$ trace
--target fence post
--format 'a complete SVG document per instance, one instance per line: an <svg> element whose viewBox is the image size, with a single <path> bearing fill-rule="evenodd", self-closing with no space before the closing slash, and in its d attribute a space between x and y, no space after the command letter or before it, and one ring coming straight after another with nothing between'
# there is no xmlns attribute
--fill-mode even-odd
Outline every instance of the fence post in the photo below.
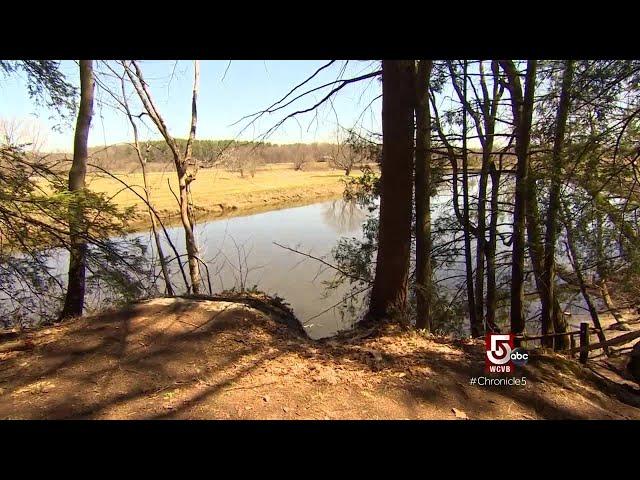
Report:
<svg viewBox="0 0 640 480"><path fill-rule="evenodd" d="M579 359L580 363L585 364L588 358L589 336L589 324L583 321L580 325L580 354Z"/></svg>

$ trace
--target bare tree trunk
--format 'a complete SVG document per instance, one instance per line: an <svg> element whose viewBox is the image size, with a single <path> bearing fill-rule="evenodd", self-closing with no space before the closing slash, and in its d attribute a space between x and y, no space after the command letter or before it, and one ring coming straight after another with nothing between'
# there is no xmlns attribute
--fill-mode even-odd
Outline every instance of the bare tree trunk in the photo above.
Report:
<svg viewBox="0 0 640 480"><path fill-rule="evenodd" d="M195 235L195 219L193 211L193 204L190 192L190 185L195 179L195 173L189 175L187 170L192 160L192 145L195 138L197 121L197 100L199 84L199 62L194 60L194 79L192 99L192 115L190 132L185 151L184 159L182 163L184 167L183 175L179 176L180 195L181 201L181 213L184 223L189 225L185 235L193 292L195 295L200 293L201 278L199 260L199 252ZM186 213L186 223L184 218Z"/></svg>
<svg viewBox="0 0 640 480"><path fill-rule="evenodd" d="M580 260L575 247L574 237L570 219L564 214L563 222L565 226L565 230L567 234L565 244L569 258L579 283L580 290L588 308L593 324L597 331L597 335L600 342L606 342L606 338L602 329L597 310L587 290L583 273L581 269ZM609 355L608 347L605 345L603 349L606 355Z"/></svg>
<svg viewBox="0 0 640 480"><path fill-rule="evenodd" d="M199 63L194 61L194 83L192 101L192 114L190 132L184 154L180 151L174 138L170 135L165 123L154 104L138 63L133 60L134 74L125 62L124 67L147 112L162 135L171 150L178 179L180 216L185 234L185 239L191 282L191 290L196 295L200 293L202 280L200 272L199 253L194 228L195 221L191 206L192 202L190 195L190 183L195 180L195 173L188 172L188 167L191 160L192 144L195 137L197 120L197 99L199 80Z"/></svg>
<svg viewBox="0 0 640 480"><path fill-rule="evenodd" d="M145 194L154 240L158 254L161 269L165 283L165 289L168 296L175 296L165 256L163 250L157 226L156 218L152 208L150 189L146 172L146 161L142 155L139 148L138 141L136 132L136 139L135 141L141 167L143 178Z"/></svg>
<svg viewBox="0 0 640 480"><path fill-rule="evenodd" d="M573 79L573 60L567 60L565 64L556 121L552 161L552 169L549 204L547 213L544 252L544 263L542 287L547 289L546 295L548 298L551 309L542 309L542 325L552 325L554 330L559 333L567 331L567 324L562 311L559 307L555 292L555 253L558 231L558 218L560 207L560 195L561 179L566 126L571 100L571 86ZM555 349L564 350L570 346L570 339L566 336L555 338Z"/></svg>
<svg viewBox="0 0 640 480"><path fill-rule="evenodd" d="M468 110L467 99L467 61L464 59L463 76L463 121L462 144L462 164L463 174L462 178L463 198L463 224L466 282L467 296L470 320L471 334L475 338L483 335L483 327L481 322L477 315L474 287L474 277L471 247L471 232L468 227L470 224L470 211L469 198L468 175L467 123L467 114ZM480 235L479 230L476 235Z"/></svg>
<svg viewBox="0 0 640 480"><path fill-rule="evenodd" d="M85 228L83 201L80 195L69 209L70 241L70 254L68 274L68 285L63 309L60 316L61 319L82 315L85 297L86 277L86 264L87 246L86 241L82 238ZM71 168L69 174L69 191L82 194L85 186L88 152L88 139L93 109L94 89L93 60L79 60L81 95L74 140L74 153Z"/></svg>
<svg viewBox="0 0 640 480"><path fill-rule="evenodd" d="M471 82L472 90L475 95L475 102L471 105L467 98L467 89L461 89L456 82L456 73L452 62L447 62L452 79L453 86L462 104L466 107L465 112L470 114L475 124L478 139L482 147L482 163L478 187L478 201L477 208L478 216L477 225L474 229L468 220L467 214L466 230L476 235L476 259L474 300L475 316L478 325L493 331L497 330L495 323L496 294L495 287L495 242L497 234L497 216L491 217L495 220L494 225L493 249L487 242L486 235L486 226L487 184L490 171L493 183L492 195L495 194L494 213L497 214L499 174L496 169L492 159L495 127L499 101L503 93L504 89L499 80L499 66L497 61L491 61L491 67L493 79L492 93L490 94L486 81L483 61L479 60L478 65L482 97ZM484 284L485 258L487 262L487 319L484 313ZM468 75L465 74L465 86ZM467 69L465 61L465 72ZM467 266L468 271L472 270Z"/></svg>
<svg viewBox="0 0 640 480"><path fill-rule="evenodd" d="M170 277L169 271L163 250L157 226L157 221L152 206L150 188L148 181L146 169L146 160L140 148L137 125L133 118L129 108L125 86L124 76L120 78L121 83L122 101L120 102L132 127L134 136L134 145L139 163L140 163L144 186L146 203L149 216L151 222L152 232L154 239L165 284L165 290L168 296L174 296L174 292Z"/></svg>
<svg viewBox="0 0 640 480"><path fill-rule="evenodd" d="M553 304L548 295L548 287L545 283L543 269L544 271L544 249L541 241L540 224L540 218L537 200L537 190L534 173L530 170L528 176L527 196L526 203L527 207L526 212L526 225L530 256L536 285L539 295L541 303L541 313L547 312L547 316L542 318L541 333L544 335L549 335L554 333L554 326L550 319L551 317L550 313L553 309ZM553 347L554 343L554 337L546 337L542 339L542 345L546 347Z"/></svg>
<svg viewBox="0 0 640 480"><path fill-rule="evenodd" d="M429 83L433 63L432 60L420 60L417 67L416 98L416 141L415 164L415 199L416 221L415 229L416 245L416 328L430 331L432 327L431 294L432 271L431 262L431 219L430 212L431 178L431 123L429 103Z"/></svg>
<svg viewBox="0 0 640 480"><path fill-rule="evenodd" d="M501 174L495 166L493 155L495 127L499 103L505 89L499 82L499 66L497 60L491 60L491 66L493 87L491 96L487 87L482 61L480 65L480 79L483 96L483 108L485 139L482 143L483 151L482 166L479 189L478 217L477 254L478 261L476 271L481 283L484 279L482 258L486 259L487 284L486 295L486 314L484 318L486 329L495 332L499 330L495 322L497 304L496 291L496 271L495 262L497 235L497 225L499 213L499 188ZM492 186L490 205L491 212L489 228L489 240L486 239L486 225L487 183L489 175L491 176ZM482 293L480 293L477 308L482 319ZM499 169L502 170L502 155L500 155ZM482 292L482 285L475 290ZM482 132L478 129L480 138Z"/></svg>
<svg viewBox="0 0 640 480"><path fill-rule="evenodd" d="M377 261L368 316L372 319L381 319L395 314L405 317L407 306L407 289L411 240L412 200L412 178L414 135L414 118L415 90L414 86L415 68L413 61L399 61L383 60L383 109L382 113L383 133L383 156L381 168L380 193L380 210Z"/></svg>
<svg viewBox="0 0 640 480"><path fill-rule="evenodd" d="M492 186L491 195L491 212L489 230L489 239L485 251L486 255L487 277L486 308L486 322L488 330L496 332L498 329L496 325L497 296L496 275L496 265L497 227L499 215L499 193L502 164L502 155L498 169L493 162L490 166L490 170Z"/></svg>
<svg viewBox="0 0 640 480"><path fill-rule="evenodd" d="M514 124L515 146L517 159L515 197L515 203L513 217L512 265L511 282L511 310L510 314L511 332L516 335L524 333L525 328L524 304L525 228L526 206L529 166L529 150L537 61L533 60L527 60L527 68L524 95L522 90L519 74L512 60L504 60L499 62L507 76L507 87L510 93Z"/></svg>
<svg viewBox="0 0 640 480"><path fill-rule="evenodd" d="M448 140L444 132L441 124L435 99L435 94L430 90L430 102L433 113L433 122L436 126L436 130L440 139L445 146L447 154L452 170L452 176L453 196L452 200L454 212L458 222L474 234L476 233L475 227L469 223L470 224L465 224L464 216L460 209L459 201L458 176L458 157L455 148Z"/></svg>
<svg viewBox="0 0 640 480"><path fill-rule="evenodd" d="M482 154L482 163L478 187L477 230L476 243L475 296L476 305L475 307L477 320L479 324L484 326L486 322L484 307L484 293L486 246L486 201L488 178L488 172L491 153L489 149L485 147Z"/></svg>

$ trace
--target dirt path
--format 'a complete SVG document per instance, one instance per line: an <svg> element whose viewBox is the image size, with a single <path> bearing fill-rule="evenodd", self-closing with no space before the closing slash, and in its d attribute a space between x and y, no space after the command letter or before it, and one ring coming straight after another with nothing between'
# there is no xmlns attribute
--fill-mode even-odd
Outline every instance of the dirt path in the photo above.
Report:
<svg viewBox="0 0 640 480"><path fill-rule="evenodd" d="M483 345L479 342L427 338L395 326L385 326L378 336L360 338L365 334L318 342L295 336L287 326L254 309L238 303L179 299L158 299L139 304L125 311L85 318L60 326L0 340L0 347L12 341L15 349L0 354L0 418L50 418L146 419L165 418L210 419L395 419L544 419L640 419L640 396L631 389L616 385L573 362L552 354L536 355L518 375L527 377L527 386L482 387L470 384L470 378L483 375Z"/></svg>

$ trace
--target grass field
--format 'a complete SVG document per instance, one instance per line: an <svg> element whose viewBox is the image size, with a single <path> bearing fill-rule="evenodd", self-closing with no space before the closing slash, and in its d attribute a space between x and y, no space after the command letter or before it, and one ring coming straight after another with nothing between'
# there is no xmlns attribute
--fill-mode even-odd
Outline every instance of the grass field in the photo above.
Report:
<svg viewBox="0 0 640 480"><path fill-rule="evenodd" d="M291 164L268 164L258 170L253 178L247 174L242 179L238 173L232 173L222 169L202 169L198 171L196 179L191 185L194 203L199 217L231 216L284 207L290 205L309 203L339 197L344 189L344 171L333 170L322 164L309 166L303 171L295 171ZM87 185L93 191L104 192L113 197L114 201L123 207L136 206L137 215L132 224L134 229L147 227L148 219L144 203L132 192L125 188L123 184L103 174L88 174ZM151 187L152 203L159 212L170 219L178 215L178 204L172 192L178 193L177 178L170 164L164 172L153 172L147 174ZM136 190L140 195L144 196L142 173L117 173L116 176ZM357 176L361 174L360 170L353 170L351 176Z"/></svg>

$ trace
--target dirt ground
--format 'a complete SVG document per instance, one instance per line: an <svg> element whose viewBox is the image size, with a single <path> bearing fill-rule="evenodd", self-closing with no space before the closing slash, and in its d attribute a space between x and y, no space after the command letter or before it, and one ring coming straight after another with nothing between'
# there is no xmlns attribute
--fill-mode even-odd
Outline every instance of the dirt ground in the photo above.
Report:
<svg viewBox="0 0 640 480"><path fill-rule="evenodd" d="M305 165L304 171L295 171L292 164L265 164L252 177L247 173L243 179L238 173L231 173L221 168L201 169L191 187L197 214L200 220L218 217L228 217L305 204L340 197L344 190L344 171L330 169L325 163ZM142 200L117 180L103 174L92 173L88 175L87 186L94 191L107 193L119 205L123 207L137 206L138 215L131 225L131 230L146 229L149 221L145 206ZM178 221L178 206L174 196L178 191L176 176L169 164L165 172L150 172L148 176L151 189L151 198L156 210L168 218L166 224ZM142 173L116 173L119 179L134 187L139 194L144 196ZM361 175L361 171L355 168L351 176Z"/></svg>
<svg viewBox="0 0 640 480"><path fill-rule="evenodd" d="M526 377L526 386L471 386L470 378L483 376L483 342L427 337L395 325L385 325L374 331L361 330L329 340L315 341L304 338L268 315L240 303L179 299L148 300L121 311L82 318L59 326L0 337L0 419L467 419L640 419L640 394L635 386L618 384L573 361L552 353L536 353L515 377Z"/></svg>

